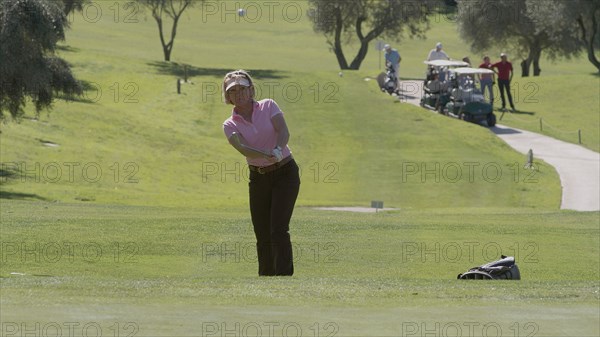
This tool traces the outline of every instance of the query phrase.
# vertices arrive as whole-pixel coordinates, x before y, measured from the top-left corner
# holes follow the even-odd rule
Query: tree
[[[160,40],[163,50],[165,61],[170,61],[178,26],[179,20],[184,11],[194,5],[194,0],[137,0],[143,5],[151,11],[153,17],[157,23],[158,27]],[[163,25],[165,15],[171,18],[172,24],[170,37],[168,43],[166,40]]]
[[[532,64],[535,77],[542,73],[539,64],[542,51],[546,51],[551,58],[564,57],[569,57],[577,54],[580,50],[576,43],[573,43],[573,32],[569,30],[554,30],[554,34],[550,34],[546,29],[540,29],[540,21],[532,14],[538,11],[548,13],[552,9],[545,4],[545,0],[541,1],[525,0],[507,0],[490,2],[485,0],[471,0],[458,2],[458,27],[462,38],[470,43],[471,49],[475,52],[481,52],[493,46],[507,49],[523,59],[522,66],[522,76],[528,76]]]
[[[77,10],[78,11],[82,11],[84,4],[89,0],[62,0],[63,2],[63,10],[66,16]]]
[[[529,0],[530,10],[530,16],[536,20],[537,29],[545,31],[555,43],[563,45],[570,44],[570,48],[574,48],[578,50],[584,50],[587,54],[589,60],[600,72],[600,63],[594,51],[600,47],[600,0]],[[560,37],[568,34],[570,39],[560,41]]]
[[[61,6],[54,1],[48,0],[1,0],[0,5],[0,120],[5,120],[4,112],[8,111],[13,118],[19,118],[24,112],[25,101],[28,96],[33,102],[38,114],[43,109],[51,107],[54,97],[61,93],[68,98],[82,93],[82,87],[74,77],[67,62],[60,58],[55,56],[56,43],[64,38],[64,30],[67,25],[66,17]]]
[[[565,6],[568,10],[567,15],[574,15],[571,13],[575,12],[576,21],[580,29],[581,39],[584,42],[589,61],[600,71],[600,62],[596,56],[595,49],[600,47],[600,0],[577,0],[575,6],[577,7],[567,8],[571,6]]]
[[[413,1],[391,0],[310,0],[312,21],[315,32],[324,34],[336,57],[340,68],[357,70],[367,55],[369,43],[380,36],[398,41],[407,28],[411,37],[415,36],[423,37],[424,33],[429,27],[427,19],[427,0]],[[360,45],[357,53],[349,65],[341,45],[352,43],[353,39],[357,39]]]

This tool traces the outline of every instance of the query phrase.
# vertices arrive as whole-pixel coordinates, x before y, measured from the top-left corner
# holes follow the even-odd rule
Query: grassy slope
[[[2,186],[6,192],[32,194],[50,200],[71,201],[84,199],[98,202],[144,205],[187,205],[197,207],[217,207],[225,204],[246,202],[246,172],[241,158],[224,140],[220,126],[231,108],[221,104],[218,89],[223,73],[232,68],[250,68],[256,75],[262,97],[275,97],[286,114],[292,134],[291,146],[303,170],[303,186],[299,204],[367,205],[373,199],[385,200],[387,206],[407,208],[473,206],[559,207],[560,188],[554,169],[540,162],[539,172],[530,173],[521,169],[524,159],[483,128],[434,115],[413,106],[398,103],[379,92],[374,82],[362,79],[373,74],[365,60],[365,70],[338,77],[333,57],[327,51],[322,37],[313,33],[307,21],[292,23],[279,19],[236,23],[230,15],[223,23],[217,16],[202,20],[202,8],[198,8],[182,21],[174,52],[174,61],[191,64],[192,85],[184,85],[182,96],[174,94],[177,66],[157,62],[161,57],[153,20],[139,13],[139,23],[116,23],[111,15],[94,24],[77,17],[68,36],[68,46],[61,54],[72,63],[77,76],[100,90],[88,92],[87,98],[94,102],[58,103],[51,115],[40,122],[25,120],[19,125],[11,124],[4,127],[1,146],[3,163],[25,161],[29,171],[39,162],[38,183],[31,177]],[[42,147],[37,138],[61,144],[58,148]],[[61,168],[59,182],[47,182],[56,174],[53,162]],[[75,162],[73,179],[69,175],[69,162]],[[93,182],[98,167],[103,171],[99,181]],[[133,185],[128,178],[140,179]],[[111,13],[107,4],[102,12]],[[426,169],[434,172],[423,175]]]
[[[97,24],[76,21],[66,41],[74,49],[63,52],[80,78],[100,84],[102,96],[95,104],[58,102],[50,117],[3,126],[0,148],[3,162],[25,160],[28,164],[58,162],[98,163],[103,170],[102,180],[89,184],[79,173],[71,184],[66,177],[57,183],[15,182],[2,186],[3,193],[20,198],[17,193],[29,193],[64,204],[1,199],[0,217],[2,225],[1,312],[3,322],[99,322],[106,333],[114,334],[113,322],[135,322],[140,336],[200,335],[203,323],[258,324],[264,328],[268,322],[300,324],[304,335],[314,335],[316,322],[322,335],[331,335],[331,321],[338,329],[335,336],[400,335],[403,323],[432,326],[457,322],[466,331],[468,322],[500,324],[504,335],[514,335],[516,321],[521,335],[558,335],[598,336],[598,214],[557,211],[560,195],[557,174],[542,163],[534,183],[525,183],[528,173],[520,171],[514,183],[514,163],[524,160],[483,128],[440,117],[419,109],[394,102],[362,78],[377,74],[377,60],[372,52],[362,71],[339,78],[333,56],[327,53],[322,38],[311,33],[310,27],[275,20],[274,24],[182,21],[173,60],[194,65],[194,86],[184,86],[184,96],[174,96],[174,75],[155,61],[162,57],[151,18],[138,24],[113,23],[110,14]],[[237,184],[234,175],[209,175],[202,181],[203,168],[226,164],[229,169],[241,160],[225,143],[219,125],[230,109],[220,103],[218,94],[206,94],[228,69],[241,67],[254,70],[260,83],[299,84],[304,96],[297,102],[276,89],[274,96],[285,112],[292,131],[292,147],[304,171],[300,204],[366,204],[375,197],[403,210],[391,213],[369,214],[324,213],[298,207],[292,225],[298,272],[292,279],[256,279],[244,178]],[[402,183],[402,163],[459,164],[469,161],[500,164],[503,169],[503,181],[486,183],[480,172],[470,184],[467,175],[458,183],[412,174]],[[456,274],[491,259],[499,245],[503,252],[516,255],[524,278],[521,282],[459,283],[453,280]],[[430,41],[405,42],[406,77],[421,77],[421,59],[436,39],[443,40],[452,56],[452,31],[442,24],[433,28]],[[51,252],[30,255],[10,254],[11,244],[23,242],[40,250],[46,243],[100,245],[102,256],[85,260],[80,250],[70,259],[66,251],[56,263]],[[222,244],[246,249],[227,256],[202,253]],[[136,83],[138,103],[123,103],[126,83]],[[137,184],[124,183],[127,162],[137,163]],[[436,243],[451,250],[438,253],[439,259],[422,251],[409,255],[406,248],[435,249]],[[329,81],[335,83],[337,103],[324,103]],[[41,147],[36,137],[61,144],[58,148]],[[117,81],[121,90],[115,104],[111,85]],[[114,162],[119,162],[119,182],[114,182]],[[460,259],[451,254],[456,243],[461,247]],[[469,257],[468,245],[477,245],[473,257]],[[93,203],[76,202],[75,198],[96,199]],[[570,66],[561,64],[555,70],[572,71]],[[321,90],[315,104],[314,82]]]
[[[542,59],[541,63],[542,73],[541,77],[532,77],[522,78],[519,65],[520,59],[509,57],[516,71],[512,85],[513,99],[520,113],[514,114],[506,114],[500,123],[511,126],[545,134],[572,143],[578,143],[578,129],[582,130],[582,145],[597,152],[600,150],[600,79],[593,66],[584,55],[578,58],[556,62],[550,60]],[[396,45],[403,58],[401,66],[401,77],[422,79],[424,75],[422,60],[426,58],[428,51],[433,48],[437,41],[443,42],[445,51],[454,59],[461,59],[468,55],[475,66],[479,65],[483,56],[471,52],[468,45],[461,40],[452,21],[443,15],[432,19],[432,27],[426,40],[405,40]],[[379,64],[372,53],[362,70],[376,72]],[[487,50],[493,62],[499,58],[500,49]],[[500,107],[500,96],[496,85],[496,107]],[[539,127],[540,117],[545,124],[542,132]]]

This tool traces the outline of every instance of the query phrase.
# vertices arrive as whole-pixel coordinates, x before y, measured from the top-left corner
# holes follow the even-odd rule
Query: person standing
[[[429,55],[428,53],[427,61],[442,60],[450,60],[450,57],[443,51],[443,47],[441,42],[438,42],[435,47],[435,49],[430,50]],[[439,74],[440,81],[445,82],[446,72],[443,68],[439,67],[435,67],[435,69]]]
[[[504,91],[506,90],[506,92],[512,111],[516,111],[512,98],[510,86],[511,81],[514,73],[512,65],[507,59],[507,55],[504,53],[500,53],[501,61],[496,63],[492,65],[492,68],[498,69],[498,81],[502,104],[502,110],[505,111],[506,109],[506,104]]]
[[[249,193],[250,213],[257,242],[258,268],[258,276],[290,276],[294,274],[292,247],[289,232],[289,225],[300,186],[299,169],[288,146],[289,132],[282,112],[273,99],[254,100],[255,92],[251,76],[244,69],[226,73],[223,82],[223,94],[225,103],[234,105],[231,116],[223,122],[223,130],[230,144],[246,158],[250,172]]]
[[[432,49],[429,53],[427,60],[427,61],[440,60],[450,60],[450,57],[443,51],[443,47],[441,42],[437,42],[435,49]]]
[[[486,87],[489,92],[489,101],[493,106],[494,98],[493,90],[494,78],[494,74],[481,74],[480,77],[481,93],[485,96]],[[479,65],[479,68],[493,70],[492,67],[489,56],[485,55],[483,59],[483,63]]]
[[[392,48],[389,44],[385,44],[384,47],[385,55],[384,55],[387,66],[389,64],[392,68],[394,72],[396,79],[396,91],[400,90],[400,83],[399,68],[401,60],[401,57],[397,49]]]
[[[460,86],[466,89],[469,88],[474,88],[474,79],[472,76],[468,75],[463,75],[465,76],[459,76],[459,80]],[[467,65],[467,67],[471,67],[471,62],[469,57],[465,56],[462,60],[463,63],[464,61]]]

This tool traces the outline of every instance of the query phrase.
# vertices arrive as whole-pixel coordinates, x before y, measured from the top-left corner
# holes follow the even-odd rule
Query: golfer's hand
[[[277,158],[275,156],[271,155],[265,157],[269,162],[273,163],[273,164],[278,162]]]
[[[273,149],[271,153],[272,155],[276,160],[276,162],[280,162],[283,158],[283,156],[281,148],[277,147]]]

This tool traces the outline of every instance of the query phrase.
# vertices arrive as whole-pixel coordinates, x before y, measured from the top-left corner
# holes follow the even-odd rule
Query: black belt
[[[253,166],[254,165],[249,165],[249,169],[260,174],[265,174],[276,170],[280,168],[291,161],[293,159],[292,155],[291,155],[287,157],[281,160],[281,161],[271,165],[263,167]]]

